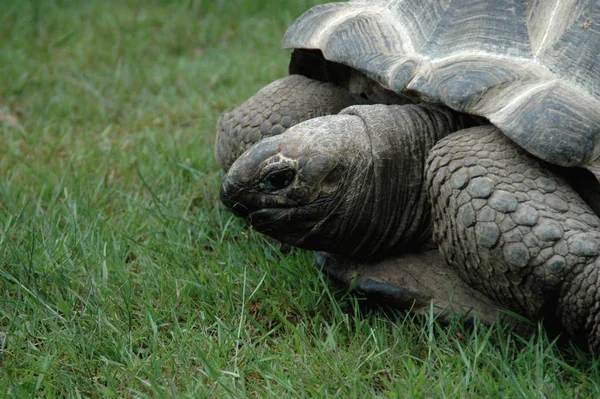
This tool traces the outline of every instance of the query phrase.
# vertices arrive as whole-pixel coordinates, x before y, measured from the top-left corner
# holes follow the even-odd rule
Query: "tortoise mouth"
[[[289,198],[290,195],[297,194],[297,190],[293,189],[270,193],[261,192],[254,186],[247,188],[233,180],[223,183],[221,190],[221,202],[238,217],[243,219],[253,229],[277,240],[294,246],[309,249],[313,249],[321,245],[320,236],[322,232],[320,226],[327,220],[333,218],[333,210],[331,204],[335,202],[331,196],[318,196],[314,198],[305,195],[295,199]]]
[[[273,195],[273,196],[261,194],[247,194],[243,196],[237,196],[233,198],[222,198],[222,203],[238,217],[245,219],[248,221],[251,219],[262,220],[268,215],[274,213],[278,214],[300,206],[298,203]]]
[[[294,208],[288,207],[271,207],[267,208],[263,208],[249,212],[244,218],[247,223],[253,228],[264,233],[267,233],[271,231],[278,231],[286,227],[286,224],[292,225],[293,223],[291,215],[294,211]],[[288,218],[288,221],[284,220]]]
[[[289,245],[310,250],[318,249],[324,244],[320,238],[319,222],[306,213],[311,211],[310,207],[302,206],[297,207],[275,208],[265,208],[253,211],[245,219],[249,226],[259,232]]]
[[[249,219],[252,214],[260,215],[264,213],[268,213],[278,209],[288,209],[298,206],[297,202],[287,198],[280,193],[267,193],[261,192],[254,187],[248,188],[234,181],[230,181],[226,180],[221,186],[220,197],[222,203],[238,217],[245,219]]]

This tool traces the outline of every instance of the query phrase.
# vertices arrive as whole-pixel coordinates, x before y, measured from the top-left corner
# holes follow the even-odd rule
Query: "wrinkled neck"
[[[432,238],[432,219],[425,188],[425,163],[430,150],[438,140],[452,132],[462,129],[462,119],[450,110],[435,106],[420,106],[391,106],[379,109],[375,112],[365,112],[361,115],[367,127],[371,151],[370,163],[362,175],[363,184],[355,184],[359,191],[347,209],[348,219],[355,223],[348,223],[347,230],[341,233],[346,238],[348,252],[343,255],[358,259],[366,259],[375,256],[379,257],[405,250],[416,250]]]

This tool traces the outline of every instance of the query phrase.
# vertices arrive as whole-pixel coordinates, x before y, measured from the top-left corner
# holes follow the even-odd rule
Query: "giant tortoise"
[[[284,47],[294,49],[288,77],[273,83],[219,121],[215,156],[227,172],[221,190],[221,200],[255,229],[290,245],[321,251],[318,261],[333,278],[412,310],[423,311],[431,307],[472,312],[489,321],[506,309],[531,319],[551,321],[593,351],[600,353],[600,232],[598,179],[600,170],[600,3],[595,0],[361,0],[316,6],[297,19],[284,36]]]

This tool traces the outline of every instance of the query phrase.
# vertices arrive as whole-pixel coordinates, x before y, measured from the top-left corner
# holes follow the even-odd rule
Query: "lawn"
[[[180,1],[104,0],[3,0],[0,9],[0,397],[436,397],[599,397],[600,375],[597,360],[569,347],[561,350],[542,333],[520,339],[497,326],[464,330],[458,322],[440,327],[432,317],[413,317],[364,307],[364,301],[333,287],[312,263],[312,254],[301,250],[282,255],[278,246],[247,229],[218,203],[220,172],[212,154],[217,117],[269,82],[286,74],[289,52],[280,49],[280,40],[287,26],[317,0],[184,0]]]

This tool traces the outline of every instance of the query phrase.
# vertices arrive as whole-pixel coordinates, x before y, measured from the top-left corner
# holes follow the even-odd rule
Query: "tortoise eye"
[[[292,169],[286,168],[269,172],[262,180],[260,186],[262,190],[271,192],[280,190],[285,188],[291,184],[294,179],[296,172]]]

